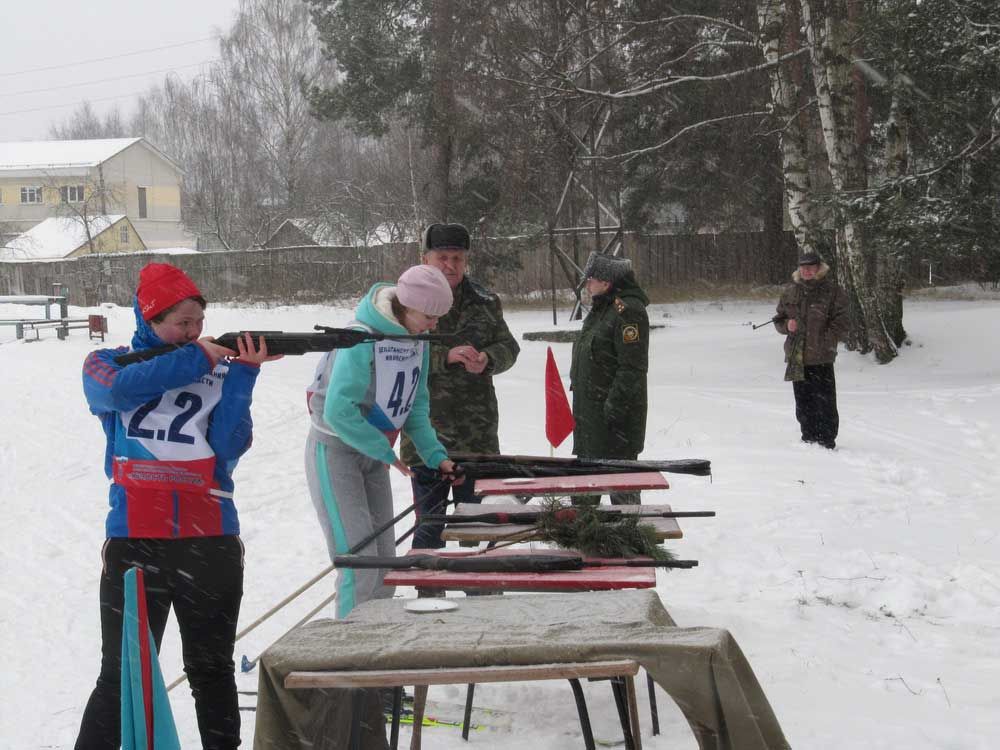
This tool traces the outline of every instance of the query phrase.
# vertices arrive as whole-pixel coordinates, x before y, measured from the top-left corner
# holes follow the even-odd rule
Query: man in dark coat
[[[584,270],[587,290],[592,299],[592,307],[574,344],[570,377],[575,422],[573,453],[582,458],[636,459],[643,448],[647,413],[647,386],[649,323],[646,310],[649,300],[636,281],[629,260],[593,252]],[[611,494],[611,504],[639,504],[639,493]],[[577,497],[576,502],[597,502],[599,498]]]
[[[466,276],[471,236],[462,224],[432,224],[425,230],[423,240],[423,262],[441,269],[451,286],[454,300],[450,311],[439,319],[435,333],[444,334],[460,333],[464,340],[454,347],[434,346],[431,350],[428,383],[431,422],[440,441],[449,452],[499,453],[498,426],[498,406],[492,377],[513,367],[520,350],[503,317],[501,302],[497,295]],[[454,487],[418,471],[411,481],[417,506],[417,519],[426,514],[442,514],[450,490],[455,502],[480,502],[474,494],[474,481],[468,480]],[[415,548],[439,548],[444,546],[441,536],[442,525],[422,525],[417,528],[411,545]],[[421,463],[410,441],[404,435],[401,449],[403,462],[411,466]]]
[[[786,337],[784,348],[787,365],[785,379],[792,382],[796,405],[796,417],[800,425],[802,442],[819,444],[829,449],[834,449],[839,428],[834,367],[838,343],[846,337],[849,330],[849,320],[846,294],[829,276],[829,267],[815,252],[803,255],[789,285],[785,288],[777,305],[776,330]]]

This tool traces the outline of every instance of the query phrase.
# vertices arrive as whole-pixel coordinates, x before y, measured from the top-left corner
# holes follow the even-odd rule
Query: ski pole
[[[237,634],[237,641],[326,576],[336,568],[335,564],[331,564],[256,620]],[[413,503],[388,522],[352,547],[348,554],[355,554],[363,549],[380,535],[415,509],[421,501],[439,489],[446,480],[439,480],[425,493]],[[241,672],[250,672],[259,660],[259,656],[252,660],[243,655],[241,661]],[[395,542],[397,546],[412,533],[413,529]],[[446,498],[444,502],[445,507],[452,502]],[[331,596],[320,608],[333,598]],[[183,676],[177,680],[183,681]]]
[[[252,623],[236,634],[234,642],[239,640],[257,627],[334,570],[336,565],[330,564],[308,581],[271,608]],[[392,519],[368,536],[351,547],[348,554],[355,554],[363,549],[381,534],[414,510],[423,499],[439,489],[442,484],[447,481],[442,479],[436,482],[427,492]],[[252,670],[259,659],[259,656],[252,660],[243,655],[241,662],[241,671],[248,672]],[[168,691],[186,680],[188,675],[184,674],[175,680],[167,687]],[[332,595],[305,618],[307,619],[333,599]],[[293,629],[305,621],[301,620]]]
[[[336,592],[333,592],[319,604],[280,636],[277,640],[283,638],[291,632],[309,620],[336,597]],[[263,652],[262,650],[253,660],[248,659],[246,655],[242,655],[241,666],[241,672],[251,672],[258,662]]]
[[[335,565],[330,565],[319,574],[297,591],[287,597],[270,611],[235,636],[237,640],[247,633],[254,627],[285,605],[334,569]],[[307,621],[317,612],[336,597],[336,592],[330,596],[282,635],[282,638],[297,627]],[[241,672],[246,673],[252,671],[260,659],[260,655],[251,660],[244,654],[241,660]],[[416,525],[396,540],[395,543],[397,547],[416,530]],[[372,537],[362,541],[354,547],[363,547],[389,526],[386,526]],[[453,502],[446,499],[445,505]],[[183,680],[181,676],[175,683]],[[396,518],[402,517],[408,510]],[[427,492],[421,499],[431,493]]]

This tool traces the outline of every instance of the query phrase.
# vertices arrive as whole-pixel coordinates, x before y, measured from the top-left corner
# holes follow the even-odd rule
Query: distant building
[[[74,217],[52,217],[44,220],[0,248],[0,260],[45,260],[66,258],[99,253],[140,252],[148,249],[127,216],[119,214],[92,216],[85,219]]]
[[[394,224],[384,224],[371,228],[365,236],[360,236],[351,228],[346,220],[332,221],[328,219],[302,218],[290,218],[282,222],[262,246],[266,248],[314,246],[333,247],[360,247],[412,241],[406,238],[406,230]]]
[[[59,216],[95,217],[121,214],[128,219],[132,231],[138,233],[146,248],[194,246],[194,238],[183,229],[181,222],[181,169],[175,162],[142,138],[61,141],[0,142],[0,232],[7,236],[28,230],[46,219]]]

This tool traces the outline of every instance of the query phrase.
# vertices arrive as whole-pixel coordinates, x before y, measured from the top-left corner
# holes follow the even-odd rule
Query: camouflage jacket
[[[836,359],[838,343],[846,338],[850,326],[846,293],[828,276],[830,267],[823,263],[814,280],[802,280],[797,270],[793,273],[792,282],[785,288],[777,305],[775,327],[778,333],[786,336],[784,347],[785,359],[789,366],[786,370],[786,380],[801,380],[803,375],[800,369],[804,366],[832,363]],[[798,328],[795,334],[789,333],[787,325],[789,319],[796,319]]]
[[[478,375],[470,373],[460,364],[447,364],[448,346],[434,346],[431,351],[428,385],[430,396],[430,418],[439,440],[447,450],[483,453],[498,453],[498,406],[492,377],[507,370],[515,363],[520,349],[503,318],[501,302],[495,294],[466,277],[454,291],[454,302],[450,311],[439,320],[435,333],[460,333],[466,343],[487,354],[489,361],[485,371]],[[418,465],[419,459],[410,441],[404,437],[401,449],[402,460],[409,465]]]
[[[574,345],[570,378],[576,427],[574,433],[574,454],[594,458],[634,458],[643,450],[646,424],[649,324],[647,312],[648,298],[630,275],[619,287],[594,299],[592,308]]]

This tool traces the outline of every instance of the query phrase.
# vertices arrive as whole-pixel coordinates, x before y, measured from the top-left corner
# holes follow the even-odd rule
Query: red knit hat
[[[144,320],[149,321],[161,312],[186,299],[193,297],[202,297],[201,293],[192,280],[180,269],[172,265],[163,263],[150,263],[141,269],[136,294],[140,311]]]

